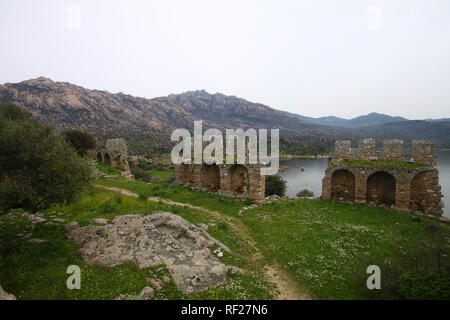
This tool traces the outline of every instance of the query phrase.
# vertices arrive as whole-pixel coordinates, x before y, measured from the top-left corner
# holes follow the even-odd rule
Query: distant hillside
[[[42,77],[17,83],[8,83],[0,86],[0,103],[10,101],[25,109],[42,122],[54,124],[58,129],[78,128],[93,133],[101,142],[109,137],[123,137],[128,138],[131,149],[138,152],[168,152],[171,146],[170,137],[172,130],[176,128],[186,128],[193,131],[193,120],[203,120],[204,129],[213,127],[222,130],[229,128],[268,128],[280,128],[280,143],[282,152],[293,153],[310,153],[325,152],[333,146],[336,139],[350,139],[354,141],[364,137],[385,138],[401,138],[407,141],[414,138],[434,139],[437,145],[450,146],[450,122],[409,121],[405,119],[372,113],[368,115],[349,120],[339,119],[347,123],[346,127],[337,125],[339,118],[326,116],[320,123],[310,123],[312,118],[289,114],[259,103],[255,103],[233,96],[227,96],[219,93],[211,94],[203,90],[188,92],[150,99],[135,97],[121,93],[115,94],[105,91],[91,90],[65,82],[55,82],[47,78]],[[380,123],[389,121],[389,125]]]
[[[320,125],[334,126],[338,126],[350,128],[355,128],[365,126],[370,126],[403,121],[407,121],[409,120],[402,117],[393,117],[388,115],[376,113],[372,113],[350,119],[345,119],[333,116],[329,116],[325,117],[315,118],[298,115],[291,113],[287,113],[290,115],[298,118],[310,123]]]

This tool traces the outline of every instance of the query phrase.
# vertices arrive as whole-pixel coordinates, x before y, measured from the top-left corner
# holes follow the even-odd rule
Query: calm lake
[[[284,172],[279,173],[287,182],[287,190],[286,195],[294,198],[300,190],[307,189],[313,191],[316,196],[320,196],[322,191],[322,180],[328,163],[328,159],[291,159],[289,160],[280,160],[280,167],[284,165],[289,167],[290,169]],[[450,217],[450,150],[441,150],[443,149],[435,151],[438,157],[437,162],[439,173],[439,182],[442,187],[443,200],[445,204],[444,211],[444,216]],[[299,169],[304,166],[304,173]]]

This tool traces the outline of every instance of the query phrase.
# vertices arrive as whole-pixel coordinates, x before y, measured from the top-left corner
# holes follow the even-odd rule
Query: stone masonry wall
[[[261,173],[261,166],[247,164],[243,165],[211,164],[213,165],[201,164],[181,164],[174,166],[175,170],[175,184],[189,186],[197,190],[215,192],[221,195],[248,198],[255,200],[264,200],[265,196],[265,178]]]
[[[342,143],[337,141],[335,146],[339,146],[337,152],[331,156],[331,163],[326,170],[322,183],[322,199],[327,200],[347,201],[379,206],[394,207],[412,211],[420,211],[432,214],[441,215],[443,206],[441,188],[438,177],[438,171],[435,166],[436,158],[433,152],[433,141],[413,141],[412,155],[403,154],[403,142],[399,140],[385,140],[382,152],[374,153],[375,140],[367,139],[360,143],[360,150],[351,150],[347,155],[342,155]],[[399,164],[395,165],[398,161],[421,162],[421,166],[413,167]],[[373,160],[368,163],[353,163],[348,160]],[[395,160],[392,165],[377,162],[377,160]]]

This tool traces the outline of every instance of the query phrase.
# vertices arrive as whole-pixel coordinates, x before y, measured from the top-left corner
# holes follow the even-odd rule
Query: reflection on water
[[[450,217],[450,149],[445,150],[436,150],[437,160],[437,165],[439,172],[439,183],[442,188],[442,194],[444,195],[443,200],[445,204],[444,211],[444,217]]]
[[[280,160],[280,167],[284,165],[289,167],[288,171],[278,173],[287,181],[287,190],[286,195],[294,198],[300,190],[307,189],[313,191],[316,196],[320,196],[322,192],[322,179],[324,176],[328,161],[327,159],[292,159],[288,160]],[[450,217],[450,150],[436,150],[439,174],[439,182],[442,187],[443,200],[445,204],[444,211],[444,216]],[[301,170],[302,166],[304,169],[303,173]]]

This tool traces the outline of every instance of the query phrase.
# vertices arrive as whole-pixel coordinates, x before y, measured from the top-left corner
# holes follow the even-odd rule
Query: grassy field
[[[443,223],[403,212],[354,204],[327,202],[319,200],[294,199],[280,200],[245,211],[242,217],[239,211],[253,202],[218,196],[164,183],[148,183],[117,178],[113,179],[100,179],[95,183],[103,186],[128,189],[140,197],[130,197],[96,187],[89,188],[80,199],[72,204],[54,206],[41,213],[50,220],[55,217],[65,219],[64,223],[37,223],[32,238],[50,240],[43,243],[31,243],[26,239],[21,239],[16,235],[26,233],[30,225],[26,217],[15,212],[0,217],[0,229],[1,247],[0,282],[6,291],[24,299],[111,299],[120,294],[135,296],[145,286],[147,277],[161,277],[169,275],[163,265],[139,271],[133,264],[109,268],[88,265],[77,255],[77,248],[67,240],[62,225],[75,220],[81,225],[90,225],[93,218],[101,217],[109,219],[122,214],[149,214],[155,211],[168,211],[178,214],[192,223],[214,223],[207,232],[233,250],[222,258],[225,263],[243,268],[246,272],[231,276],[227,284],[190,296],[183,295],[171,280],[154,299],[270,299],[275,297],[274,287],[263,271],[263,266],[277,264],[316,299],[416,298],[450,298],[449,257],[450,227]],[[83,269],[82,290],[67,290],[64,284],[68,276],[65,271],[69,264],[77,264]],[[368,290],[366,286],[368,265],[379,265],[382,271],[382,290]],[[170,179],[170,171],[152,173]],[[160,197],[162,201],[147,201],[146,197]],[[180,203],[176,205],[163,203],[165,199]],[[202,210],[180,204],[188,204],[207,209]],[[262,254],[256,261],[255,249]]]
[[[42,212],[48,221],[55,217],[65,219],[64,223],[37,223],[31,239],[49,240],[42,243],[33,243],[26,239],[21,239],[16,235],[25,233],[30,230],[31,224],[26,216],[22,216],[21,212],[17,210],[7,215],[0,216],[0,239],[2,239],[0,273],[0,282],[6,291],[15,295],[19,299],[112,299],[120,294],[135,296],[147,285],[146,278],[170,276],[163,265],[141,270],[133,265],[118,266],[111,268],[87,265],[77,254],[77,248],[66,237],[66,233],[62,227],[66,222],[77,221],[81,226],[92,225],[91,219],[99,217],[110,219],[120,214],[136,214],[143,215],[158,211],[168,211],[176,213],[192,223],[216,223],[208,231],[212,236],[226,244],[234,253],[226,254],[222,259],[225,263],[243,268],[249,267],[246,257],[250,250],[232,233],[226,221],[219,221],[199,212],[181,206],[167,205],[121,195],[117,193],[96,188],[89,188],[81,199],[71,205],[65,206],[59,205]],[[156,294],[155,299],[272,299],[270,284],[265,281],[258,271],[252,273],[232,275],[226,285],[188,296],[179,291],[173,281],[169,282]],[[73,264],[80,266],[82,275],[82,290],[67,290],[66,285],[66,268]]]

